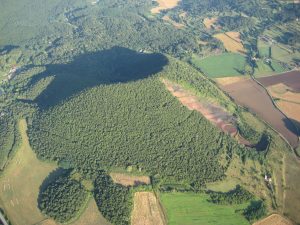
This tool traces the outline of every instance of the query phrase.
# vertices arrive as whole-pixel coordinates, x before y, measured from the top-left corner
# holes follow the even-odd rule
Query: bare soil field
[[[259,221],[254,223],[253,225],[292,225],[294,224],[290,222],[290,221],[278,214],[273,214]]]
[[[178,29],[182,29],[185,25],[180,23],[178,23],[170,18],[169,16],[165,15],[162,19],[167,22],[171,23],[174,27]]]
[[[223,44],[226,50],[231,52],[240,53],[244,54],[246,51],[244,48],[240,38],[240,33],[238,32],[228,32],[226,33],[222,33],[214,35],[214,37],[220,40]]]
[[[282,83],[283,84],[289,87],[292,91],[296,92],[300,92],[300,72],[299,70],[295,70],[297,71],[293,71],[284,73],[278,75],[263,77],[256,79],[265,86],[267,87]]]
[[[284,137],[289,142],[291,146],[296,147],[298,146],[298,140],[297,131],[293,123],[282,113],[274,106],[272,100],[264,89],[252,79],[249,78],[244,80],[230,84],[224,85],[219,86],[232,97],[238,104],[248,108],[253,112],[259,116],[268,123]]]
[[[214,17],[212,18],[205,18],[203,21],[203,23],[207,29],[212,29],[212,28],[215,24],[217,22],[218,18]]]
[[[134,196],[134,206],[131,219],[131,225],[166,225],[165,220],[159,203],[154,193],[150,192],[136,192]]]
[[[115,183],[121,184],[124,186],[136,186],[144,184],[146,184],[146,185],[151,183],[150,178],[147,176],[135,176],[119,173],[110,173],[111,178],[112,178]]]
[[[160,13],[160,11],[164,10],[171,9],[177,6],[180,1],[181,0],[156,0],[159,5],[160,6],[154,7],[156,8],[151,9],[151,13],[156,14]]]
[[[251,143],[239,135],[237,135],[238,131],[236,127],[236,118],[228,113],[221,107],[212,103],[206,102],[204,100],[200,100],[196,95],[186,90],[179,85],[171,82],[167,80],[162,80],[168,90],[172,93],[172,95],[178,98],[180,102],[190,110],[195,110],[199,112],[208,120],[224,132],[231,135],[232,137],[236,137],[239,142],[244,145],[251,146]]]

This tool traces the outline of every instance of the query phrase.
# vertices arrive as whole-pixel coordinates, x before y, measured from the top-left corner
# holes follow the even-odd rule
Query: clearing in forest
[[[238,104],[248,108],[253,112],[259,116],[268,123],[284,137],[288,141],[291,146],[296,147],[298,146],[298,136],[296,135],[297,131],[295,127],[287,117],[275,107],[271,99],[263,87],[262,87],[253,80],[249,78],[236,83],[225,85],[220,85],[220,87],[232,97],[235,101]]]
[[[165,15],[162,19],[167,22],[171,23],[174,27],[178,29],[182,29],[184,26],[184,24],[176,22],[177,21],[172,20],[169,16]]]
[[[126,174],[118,173],[110,173],[110,175],[114,182],[120,184],[124,186],[131,186],[146,185],[150,184],[150,178],[147,176],[135,176]]]
[[[224,132],[231,135],[232,137],[236,137],[239,142],[247,146],[251,146],[251,143],[246,140],[238,134],[238,131],[236,127],[236,118],[228,113],[221,107],[215,104],[204,101],[199,99],[196,95],[189,91],[185,89],[181,86],[165,79],[164,78],[163,82],[168,90],[185,106],[190,110],[195,110],[199,112],[208,120],[213,124],[219,128]]]
[[[166,225],[163,213],[157,198],[156,197],[153,192],[136,192],[134,196],[134,206],[131,219],[131,225]]]
[[[290,222],[290,221],[278,214],[273,214],[259,221],[254,223],[253,225],[290,225],[294,224]]]
[[[247,204],[233,205],[220,205],[209,202],[209,195],[202,193],[201,194],[195,193],[162,193],[160,197],[163,206],[166,212],[167,219],[169,225],[183,225],[181,224],[197,225],[201,224],[212,225],[220,224],[225,225],[230,225],[234,224],[243,225],[249,225],[249,222],[237,211],[242,210],[247,207]]]
[[[37,202],[40,186],[50,172],[56,169],[56,165],[53,163],[46,163],[38,160],[36,157],[29,144],[28,138],[26,133],[27,127],[26,121],[24,119],[19,122],[19,128],[22,139],[21,145],[16,154],[10,162],[5,170],[3,175],[0,179],[0,195],[1,203],[12,224],[25,225],[36,223],[46,218],[41,213],[37,206]]]
[[[180,1],[181,0],[156,0],[159,5],[159,6],[156,7],[151,9],[151,13],[157,14],[161,12],[160,11],[164,10],[171,9],[177,6]]]
[[[214,35],[214,37],[220,40],[223,44],[226,50],[230,52],[240,53],[244,54],[246,51],[243,46],[242,42],[240,38],[240,33],[238,32],[225,32],[227,33],[222,33]]]
[[[215,28],[215,23],[217,22],[218,18],[214,17],[210,18],[205,18],[203,21],[203,23],[207,29],[210,29]]]

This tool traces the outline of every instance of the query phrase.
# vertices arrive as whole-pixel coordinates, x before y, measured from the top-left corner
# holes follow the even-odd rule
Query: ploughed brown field
[[[300,72],[298,69],[297,71],[293,71],[284,73],[278,75],[263,77],[256,79],[261,83],[266,87],[267,87],[282,83],[283,84],[287,86],[292,90],[295,92],[300,92]]]
[[[245,107],[259,116],[265,121],[269,124],[285,138],[289,142],[292,147],[298,147],[298,141],[297,130],[293,123],[281,112],[275,107],[270,97],[267,93],[266,90],[250,78],[248,78],[236,82],[223,85],[219,86],[232,97],[236,102],[236,103]]]

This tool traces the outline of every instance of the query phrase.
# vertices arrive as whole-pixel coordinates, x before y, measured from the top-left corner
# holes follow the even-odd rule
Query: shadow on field
[[[42,110],[55,105],[75,94],[92,87],[103,84],[107,84],[128,82],[146,78],[163,70],[163,67],[168,64],[168,60],[164,55],[155,53],[149,54],[141,53],[122,47],[114,47],[110,49],[98,52],[80,55],[73,59],[70,63],[64,64],[60,64],[46,65],[46,70],[42,73],[35,76],[31,81],[31,85],[33,85],[42,79],[49,76],[53,76],[55,78],[47,87],[35,100]]]

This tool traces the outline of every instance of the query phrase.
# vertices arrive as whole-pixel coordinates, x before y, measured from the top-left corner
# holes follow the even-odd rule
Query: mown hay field
[[[37,202],[40,186],[45,178],[47,177],[50,172],[56,169],[56,165],[53,163],[47,163],[39,161],[29,145],[28,138],[26,133],[27,129],[26,120],[21,120],[19,124],[20,133],[22,138],[22,143],[16,154],[9,164],[0,180],[0,194],[1,204],[12,223],[12,224],[23,225],[33,224],[45,219],[38,208],[38,202]]]
[[[120,184],[124,186],[131,186],[146,185],[150,184],[150,178],[147,176],[136,176],[127,174],[119,173],[110,173],[110,175],[114,182]]]
[[[163,213],[157,198],[156,197],[154,193],[150,192],[136,192],[134,196],[134,206],[131,219],[131,225],[165,225],[166,223]]]
[[[227,33],[222,33],[214,35],[214,37],[221,41],[223,44],[226,50],[230,52],[240,53],[244,54],[246,51],[244,48],[244,47],[240,38],[240,33],[238,32],[225,32]]]
[[[254,223],[253,225],[292,225],[292,223],[290,221],[278,214],[273,214],[259,221]]]
[[[213,28],[218,19],[217,17],[213,17],[211,18],[205,18],[203,21],[203,23],[207,29],[209,29]]]
[[[235,205],[219,205],[209,202],[208,201],[208,194],[184,193],[162,193],[160,197],[163,206],[165,210],[168,222],[169,225],[180,225],[184,224],[193,225],[205,224],[208,225],[231,225],[233,224],[246,225],[250,223],[239,213],[234,212],[237,210],[246,208],[247,204]]]

